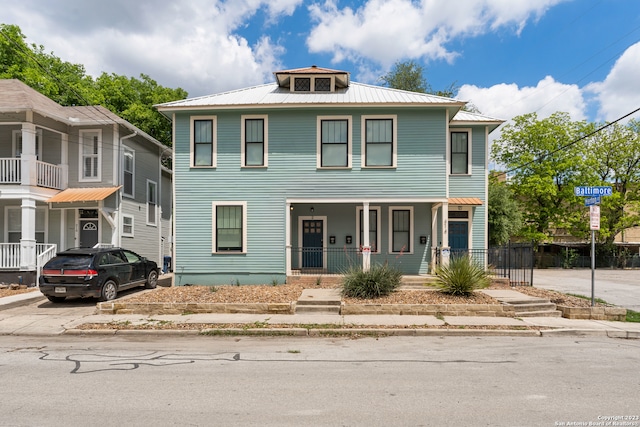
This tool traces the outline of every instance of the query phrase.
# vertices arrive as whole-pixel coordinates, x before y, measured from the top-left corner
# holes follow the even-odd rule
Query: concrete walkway
[[[247,314],[215,314],[161,315],[147,316],[138,314],[122,315],[97,315],[92,305],[61,308],[57,304],[55,312],[48,310],[38,313],[42,306],[49,304],[38,291],[0,299],[0,335],[23,335],[46,336],[65,334],[169,334],[188,335],[199,334],[200,330],[169,330],[153,329],[154,325],[160,325],[164,323],[229,324],[227,332],[242,334],[268,334],[285,333],[289,335],[343,335],[347,334],[433,336],[461,335],[470,336],[504,335],[521,336],[548,336],[569,335],[578,336],[592,335],[622,338],[640,338],[640,323],[636,323],[590,320],[573,320],[562,318],[536,317],[521,318],[499,317],[384,315],[299,314],[289,315]],[[139,325],[148,325],[151,329],[128,331],[117,331],[113,329],[79,330],[81,324],[123,322]],[[502,297],[525,296],[516,291],[503,290]],[[295,325],[298,327],[281,330],[272,325]],[[525,330],[533,326],[537,330]],[[336,326],[347,327],[337,330]]]

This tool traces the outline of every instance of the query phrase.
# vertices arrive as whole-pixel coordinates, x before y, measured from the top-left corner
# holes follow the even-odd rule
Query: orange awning
[[[483,205],[483,203],[481,199],[473,197],[469,197],[465,198],[449,198],[447,202],[451,205]]]
[[[64,190],[47,200],[48,203],[60,203],[79,202],[102,201],[122,187],[118,186],[116,187],[86,188],[71,188]]]

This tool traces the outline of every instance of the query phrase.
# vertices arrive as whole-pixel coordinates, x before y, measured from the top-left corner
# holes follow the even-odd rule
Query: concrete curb
[[[31,292],[8,296],[1,298],[0,311],[17,307],[28,305],[39,300],[44,300],[47,298],[38,290]]]

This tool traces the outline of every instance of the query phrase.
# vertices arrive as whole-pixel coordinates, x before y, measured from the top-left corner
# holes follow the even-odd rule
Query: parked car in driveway
[[[156,262],[147,259],[129,250],[121,248],[74,248],[60,252],[43,266],[39,284],[41,292],[52,302],[62,302],[69,296],[86,297],[94,297],[102,301],[106,301],[115,299],[119,291],[138,286],[144,286],[149,289],[157,287],[159,269]]]

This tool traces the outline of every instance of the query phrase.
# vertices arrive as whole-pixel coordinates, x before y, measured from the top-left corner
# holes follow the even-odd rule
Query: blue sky
[[[165,86],[185,88],[192,97],[273,81],[272,71],[315,65],[349,71],[354,81],[376,84],[396,61],[413,60],[425,66],[428,82],[437,90],[456,82],[460,89],[457,98],[472,102],[485,114],[505,119],[533,111],[544,117],[556,111],[568,111],[575,120],[609,121],[640,107],[640,0],[350,0],[253,0],[206,1],[198,0],[112,0],[108,2],[93,0],[0,0],[0,22],[19,25],[29,42],[40,44],[64,60],[84,64],[88,73],[97,77],[102,71],[138,77],[143,72]]]

